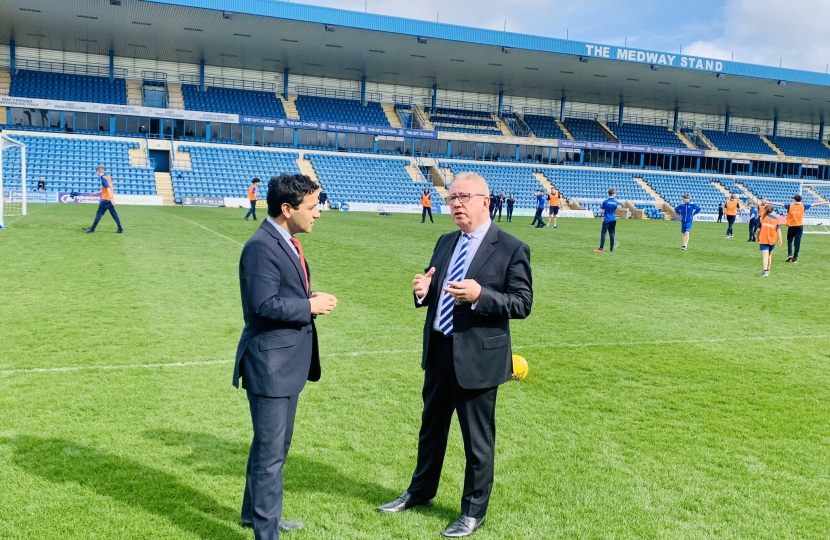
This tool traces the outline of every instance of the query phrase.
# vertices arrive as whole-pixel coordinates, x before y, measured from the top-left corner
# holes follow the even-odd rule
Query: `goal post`
[[[4,218],[8,216],[23,216],[27,215],[26,170],[26,148],[24,144],[0,132],[0,229],[5,228]],[[16,157],[11,155],[13,148],[19,148],[19,170]],[[17,177],[18,169],[21,176]]]

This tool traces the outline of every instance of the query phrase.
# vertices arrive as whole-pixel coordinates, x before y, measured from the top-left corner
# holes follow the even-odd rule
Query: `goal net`
[[[804,218],[803,234],[830,234],[830,206],[824,206],[820,209],[826,216],[818,217],[812,216],[809,218]],[[830,182],[824,181],[825,182],[818,181],[816,182],[801,182],[799,188],[799,192],[802,196],[806,196],[810,199],[827,198],[827,194],[830,194]]]
[[[25,145],[18,141],[0,132],[0,197],[3,201],[0,205],[0,229],[4,228],[5,224],[4,219],[13,216],[25,216],[27,212],[25,183],[26,173],[26,158]]]

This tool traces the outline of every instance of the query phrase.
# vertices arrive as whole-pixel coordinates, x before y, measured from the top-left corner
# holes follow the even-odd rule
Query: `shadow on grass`
[[[28,473],[56,483],[75,483],[102,496],[111,498],[168,520],[180,530],[204,539],[232,539],[247,540],[250,535],[236,525],[238,510],[221,506],[213,499],[185,485],[173,475],[118,456],[62,439],[20,436],[13,438],[0,438],[0,444],[10,446],[13,452],[12,462]]]
[[[373,508],[396,498],[404,490],[393,490],[368,480],[359,480],[345,474],[335,467],[304,455],[301,448],[292,448],[285,465],[285,488],[287,493],[324,493],[364,501]],[[144,437],[172,446],[190,448],[191,452],[177,459],[185,465],[206,474],[238,476],[240,484],[240,501],[250,443],[234,442],[207,434],[166,430],[153,430],[144,433]],[[417,512],[447,520],[457,519],[458,510],[439,506],[419,508]],[[355,471],[358,478],[369,477],[362,471]]]

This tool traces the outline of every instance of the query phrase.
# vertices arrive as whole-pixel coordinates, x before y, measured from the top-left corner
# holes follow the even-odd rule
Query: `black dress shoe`
[[[430,506],[432,503],[431,499],[426,501],[414,498],[409,492],[405,492],[393,501],[380,506],[377,509],[378,512],[387,513],[397,513],[405,511],[414,507],[423,506]]]
[[[304,525],[300,522],[297,522],[285,520],[280,519],[279,526],[280,531],[285,532],[302,529]],[[241,520],[240,526],[244,528],[253,528],[253,522],[245,520]]]
[[[483,524],[486,518],[485,516],[479,517],[472,517],[462,514],[457,520],[446,528],[442,533],[443,536],[449,538],[457,538],[470,536]]]
[[[94,229],[88,228],[82,228],[83,232],[88,233],[94,233]]]

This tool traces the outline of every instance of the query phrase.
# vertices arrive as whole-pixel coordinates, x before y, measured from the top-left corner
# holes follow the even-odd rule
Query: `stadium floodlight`
[[[222,11],[223,19],[230,20],[233,18],[233,13],[226,11]]]
[[[120,0],[110,0],[110,4],[114,6],[120,6],[122,5],[122,1]]]
[[[25,184],[26,174],[26,148],[24,144],[0,132],[0,229],[4,228],[4,216],[23,216],[27,215],[26,188]],[[11,166],[7,172],[4,166],[3,156],[4,150],[9,151],[14,147],[20,148],[20,186],[16,185],[16,179],[10,176],[4,185],[4,175],[13,171]]]
[[[720,79],[724,79],[725,77],[725,75],[723,73],[719,72],[717,73],[716,74],[716,78]]]
[[[336,27],[332,25],[326,24],[325,27],[325,31],[328,32],[332,32],[332,33],[336,31]]]
[[[584,63],[588,63],[589,59],[587,57],[583,56],[579,56],[579,62]]]
[[[778,85],[783,87],[786,86],[787,82],[783,80],[778,80],[777,83]]]
[[[651,65],[650,68],[653,71],[658,71],[659,69],[660,68],[656,65]]]
[[[417,40],[419,44],[426,44],[428,40],[427,39],[426,37],[418,37]]]
[[[509,47],[504,47],[504,45],[501,49],[502,53],[507,54],[508,54],[511,52],[511,48]]]

